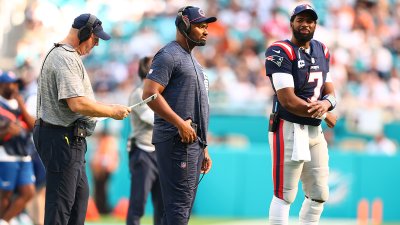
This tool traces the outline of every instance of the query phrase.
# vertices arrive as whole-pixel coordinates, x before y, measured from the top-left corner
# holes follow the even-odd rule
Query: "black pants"
[[[35,145],[46,169],[46,187],[45,214],[44,225],[83,225],[85,220],[86,213],[89,194],[88,182],[85,169],[85,162],[84,158],[87,147],[85,139],[73,137],[73,130],[69,128],[54,128],[35,126],[33,133]]]
[[[178,135],[166,141],[155,144],[159,170],[165,213],[163,217],[163,225],[187,225],[189,220],[195,197],[197,190],[197,186],[201,170],[201,166],[204,156],[203,152],[204,148],[198,141],[192,144],[185,144],[180,141],[180,136]]]
[[[131,149],[129,155],[129,166],[131,174],[131,180],[130,199],[126,225],[140,225],[140,219],[144,214],[146,201],[149,194],[151,192],[152,201],[154,210],[154,225],[161,225],[161,220],[164,213],[164,208],[160,185],[159,174],[157,166],[156,152],[147,152],[139,148],[132,143],[131,144]]]

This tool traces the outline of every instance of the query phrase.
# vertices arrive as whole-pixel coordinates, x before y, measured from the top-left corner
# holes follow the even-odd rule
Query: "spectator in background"
[[[382,133],[381,133],[377,135],[376,135],[373,140],[369,141],[366,146],[366,152],[372,155],[383,155],[392,156],[396,154],[396,146],[395,142],[394,142],[388,138]]]
[[[130,139],[128,142],[129,160],[129,167],[131,174],[131,184],[129,206],[126,224],[129,225],[140,225],[140,219],[144,214],[146,201],[150,192],[151,194],[154,211],[154,225],[161,225],[161,219],[164,212],[164,208],[159,177],[155,148],[151,141],[152,140],[154,117],[154,113],[147,104],[139,107],[132,109],[131,116],[131,124],[133,128]],[[143,82],[150,68],[152,57],[145,57],[140,59],[139,64],[138,74],[142,81],[136,89],[132,93],[129,99],[129,106],[141,101],[141,97],[143,93]]]
[[[111,209],[108,200],[108,185],[111,174],[116,170],[119,164],[118,149],[118,141],[113,135],[108,132],[107,128],[105,128],[98,134],[98,144],[93,156],[91,160],[90,167],[93,175],[94,183],[94,200],[96,205],[98,209],[101,214],[106,214],[110,213]]]
[[[290,33],[289,25],[286,19],[286,16],[282,14],[284,13],[278,8],[275,8],[271,9],[271,18],[264,23],[261,28],[265,36],[266,40],[267,40],[271,43],[275,41],[283,39],[287,37]]]
[[[33,224],[39,225],[44,223],[45,192],[45,180],[46,174],[44,166],[37,151],[32,141],[31,140],[29,146],[31,154],[35,178],[35,188],[36,192],[32,200],[28,203],[26,208],[29,216],[32,220]],[[21,72],[20,75],[21,79],[20,86],[21,94],[24,96],[26,108],[28,112],[32,117],[36,118],[37,92],[37,84],[36,80],[38,71],[32,65],[30,61],[25,61],[21,68],[19,68]]]
[[[22,97],[19,93],[16,76],[11,72],[0,72],[0,172],[0,225],[7,225],[10,220],[19,214],[25,207],[29,200],[33,197],[35,192],[33,166],[29,150],[29,145],[31,142],[31,132],[34,125],[34,118],[30,116],[26,108]],[[13,195],[17,189],[17,197],[13,199]]]

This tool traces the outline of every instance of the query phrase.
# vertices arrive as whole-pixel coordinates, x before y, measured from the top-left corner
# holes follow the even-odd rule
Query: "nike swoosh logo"
[[[278,54],[280,53],[280,50],[271,50]]]

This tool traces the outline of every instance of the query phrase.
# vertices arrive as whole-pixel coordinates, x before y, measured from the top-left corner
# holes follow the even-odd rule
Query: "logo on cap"
[[[198,12],[201,16],[205,17],[205,14],[203,10],[201,9],[199,9]]]

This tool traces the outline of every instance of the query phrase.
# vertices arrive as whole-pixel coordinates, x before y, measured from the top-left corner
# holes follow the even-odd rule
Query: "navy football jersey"
[[[267,49],[265,54],[266,58],[265,62],[266,74],[270,79],[273,86],[272,74],[277,73],[285,73],[293,75],[295,94],[306,101],[308,97],[312,100],[321,100],[324,86],[329,68],[329,63],[330,57],[328,49],[320,42],[315,40],[311,40],[309,54],[302,48],[296,46],[288,40],[280,41],[274,43]],[[279,102],[276,93],[274,99],[274,111],[278,111],[280,118],[284,119],[291,122],[300,124],[318,126],[321,122],[321,120],[308,117],[302,117],[291,113],[282,107]]]

